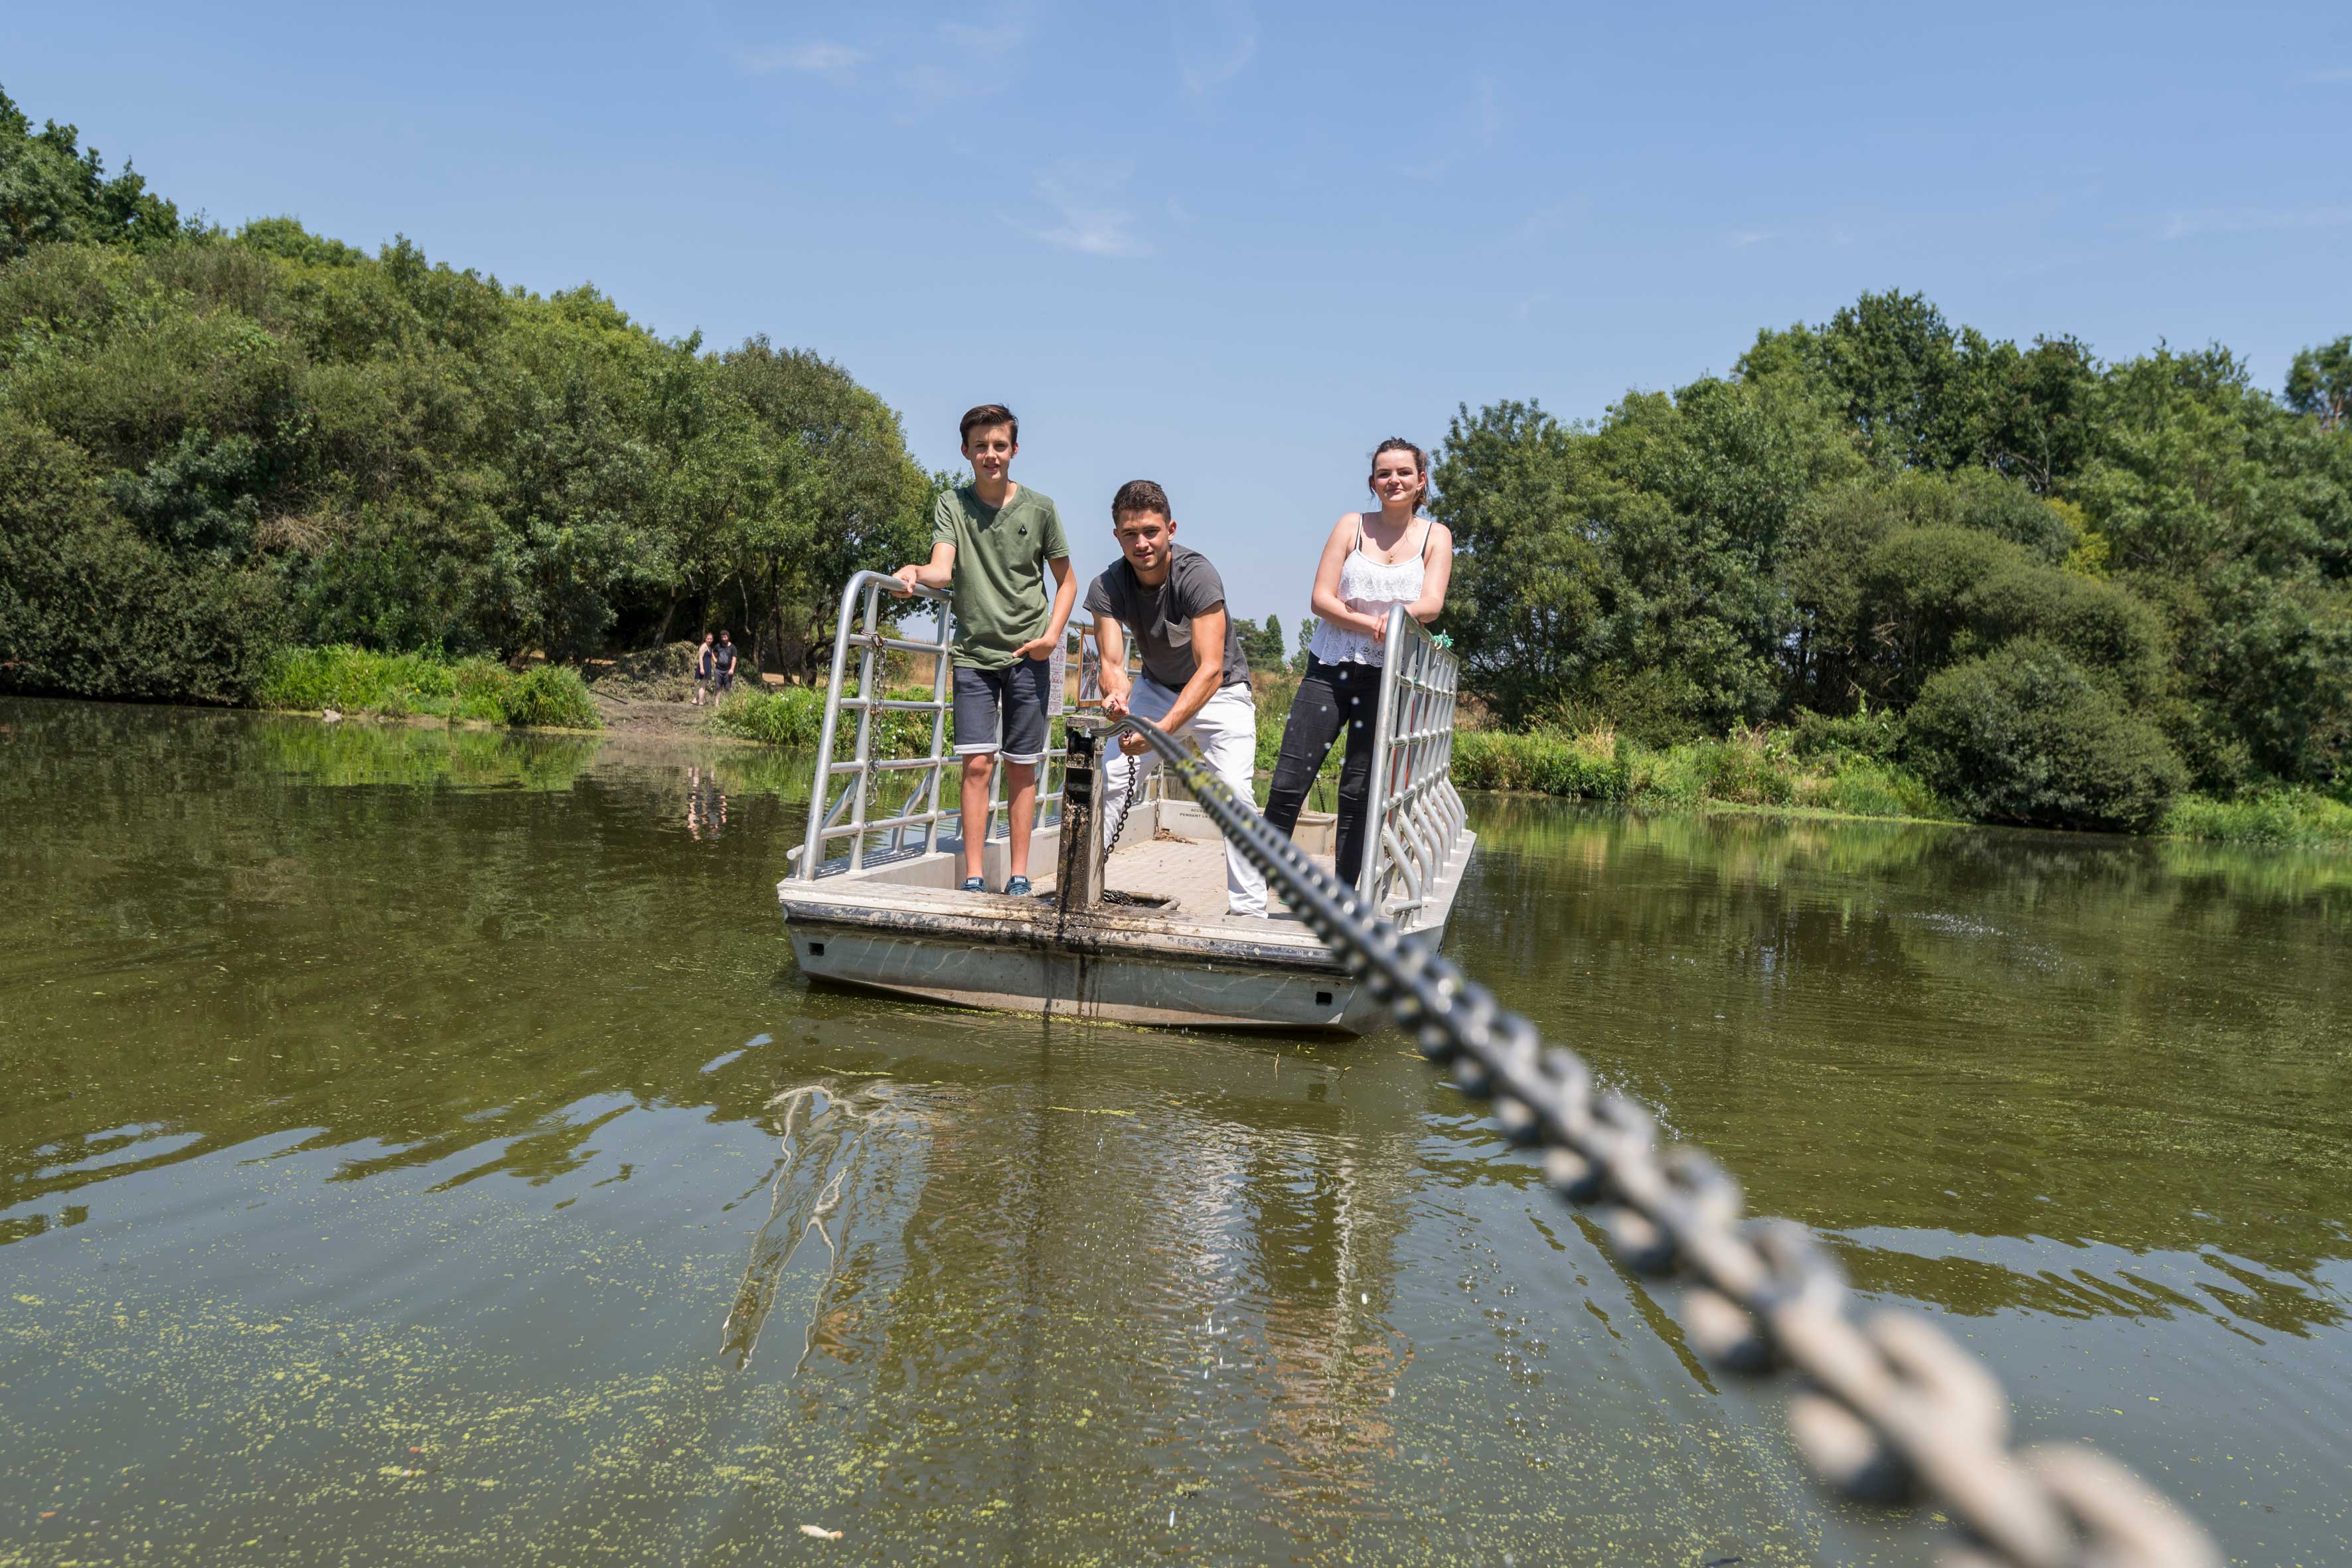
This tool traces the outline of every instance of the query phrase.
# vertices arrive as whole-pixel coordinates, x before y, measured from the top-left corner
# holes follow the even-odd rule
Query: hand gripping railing
[[[1681,1316],[1690,1342],[1715,1363],[1743,1374],[1790,1369],[1805,1380],[1788,1408],[1791,1435],[1813,1468],[1838,1490],[1858,1500],[1894,1503],[1931,1496],[1961,1527],[1963,1537],[1938,1559],[1944,1568],[2219,1568],[2220,1553],[2200,1528],[2125,1467],[2088,1447],[2059,1444],[2011,1449],[2007,1398],[1988,1369],[1924,1315],[1885,1310],[1858,1323],[1844,1271],[1807,1228],[1790,1220],[1745,1217],[1739,1184],[1695,1145],[1658,1145],[1654,1119],[1631,1098],[1597,1092],[1587,1063],[1543,1037],[1430,947],[1380,917],[1361,892],[1341,886],[1156,726],[1129,717],[1122,726],[1139,731],[1229,839],[1278,886],[1294,910],[1469,1094],[1493,1099],[1496,1122],[1513,1143],[1546,1146],[1546,1182],[1570,1202],[1592,1207],[1615,1253],[1639,1273],[1685,1280]]]
[[[911,595],[932,607],[933,633],[921,639],[897,637],[888,623],[908,605],[895,575],[864,571],[852,577],[842,594],[803,845],[793,852],[795,879],[801,879],[939,849],[941,825],[961,820],[960,784],[950,788],[961,762],[950,750],[954,633],[951,595],[916,585]],[[1066,668],[1075,661],[1081,669],[1078,706],[1100,703],[1091,621],[1074,616],[1066,629],[1064,647],[1052,672],[1053,712],[1060,713]],[[929,746],[920,757],[877,758],[876,716],[893,711],[928,713],[931,719]],[[927,699],[892,698],[887,695],[887,657],[893,650],[932,658],[931,693]],[[1057,813],[1063,794],[1061,747],[1050,739],[1037,784],[1037,823],[1042,826]],[[992,772],[986,837],[1004,837],[1010,804],[1004,799],[1004,769]],[[893,775],[912,775],[893,806],[878,816],[869,816],[879,781]],[[854,715],[854,737],[847,758],[836,759],[843,714]],[[827,861],[825,846],[845,837],[851,842],[842,865]],[[868,839],[883,835],[877,848]]]
[[[1383,637],[1384,649],[1367,813],[1370,837],[1357,889],[1373,910],[1409,931],[1425,923],[1429,900],[1466,826],[1466,808],[1450,776],[1459,667],[1402,605],[1391,606]]]

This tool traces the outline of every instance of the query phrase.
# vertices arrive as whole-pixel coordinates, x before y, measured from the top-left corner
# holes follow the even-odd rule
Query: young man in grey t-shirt
[[[1085,602],[1097,626],[1105,713],[1115,719],[1132,713],[1196,744],[1213,772],[1246,801],[1253,799],[1256,724],[1247,666],[1227,609],[1222,579],[1204,555],[1172,542],[1176,526],[1163,489],[1150,480],[1134,480],[1121,487],[1112,503],[1114,533],[1123,557],[1094,579]],[[1128,795],[1156,762],[1139,735],[1121,738],[1121,753],[1104,767],[1103,820],[1117,821]],[[1265,878],[1230,841],[1227,846],[1228,913],[1262,918],[1267,913]],[[1126,637],[1134,637],[1143,667],[1142,679],[1130,683],[1125,670]]]

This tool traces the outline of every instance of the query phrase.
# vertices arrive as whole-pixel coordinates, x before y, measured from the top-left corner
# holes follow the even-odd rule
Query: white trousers
[[[1222,687],[1174,736],[1195,743],[1212,773],[1228,784],[1244,802],[1254,802],[1256,714],[1248,686],[1234,684]],[[1102,810],[1106,835],[1117,821],[1129,791],[1139,784],[1160,760],[1154,752],[1130,757],[1116,747],[1105,769]],[[1229,914],[1263,918],[1266,912],[1266,887],[1264,876],[1229,840],[1226,846]],[[1148,678],[1139,678],[1130,689],[1129,708],[1136,716],[1157,722],[1173,708],[1178,696]]]

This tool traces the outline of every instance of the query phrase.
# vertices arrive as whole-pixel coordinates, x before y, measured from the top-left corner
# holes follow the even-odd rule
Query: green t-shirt
[[[935,508],[932,541],[955,546],[951,583],[956,623],[954,665],[992,670],[1012,665],[1016,648],[1045,634],[1050,620],[1051,598],[1045,586],[1045,562],[1070,554],[1054,501],[1023,486],[1002,510],[986,506],[970,485],[943,492]]]

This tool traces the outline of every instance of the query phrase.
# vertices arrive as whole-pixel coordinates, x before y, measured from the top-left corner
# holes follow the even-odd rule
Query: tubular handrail
[[[1466,826],[1466,806],[1450,777],[1459,664],[1402,605],[1392,605],[1385,630],[1372,768],[1367,804],[1368,840],[1356,889],[1376,913],[1409,931],[1425,923],[1430,899]]]
[[[949,592],[916,585],[911,595],[931,606],[936,628],[928,640],[898,636],[889,624],[907,605],[895,575],[869,571],[853,574],[841,596],[805,835],[791,856],[797,880],[939,849],[942,825],[961,819],[961,793],[948,783],[961,761],[950,749],[954,634],[953,598]],[[1069,667],[1075,662],[1080,674],[1076,707],[1099,706],[1098,654],[1091,618],[1073,615],[1053,664],[1049,719],[1057,719],[1065,710]],[[931,715],[929,743],[923,756],[877,758],[875,715],[892,711]],[[883,660],[892,651],[929,656],[933,660],[929,699],[887,697]],[[1050,738],[1037,784],[1036,826],[1056,817],[1064,793],[1062,748]],[[1007,837],[1010,826],[1003,768],[992,772],[986,838]],[[869,816],[878,779],[915,774],[895,806]],[[835,759],[844,715],[852,715],[856,729],[848,758]],[[845,864],[830,864],[825,847],[842,837],[850,841]],[[869,849],[869,836],[886,835],[878,847]]]

